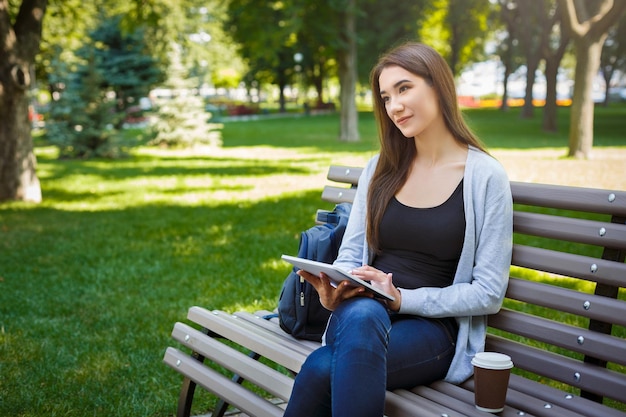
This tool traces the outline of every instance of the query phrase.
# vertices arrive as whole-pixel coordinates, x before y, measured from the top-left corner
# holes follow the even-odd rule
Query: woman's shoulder
[[[372,156],[365,165],[362,173],[362,177],[369,179],[373,174],[380,156],[379,154],[375,154],[377,155]]]
[[[475,185],[480,187],[482,184],[487,182],[492,183],[495,181],[503,187],[508,188],[509,186],[509,179],[505,169],[501,163],[496,158],[477,148],[470,147],[467,161],[466,176],[471,176]]]
[[[366,165],[366,168],[371,169],[375,167],[379,159],[380,155],[381,154],[377,153],[369,159]]]
[[[506,174],[505,170],[501,163],[494,157],[486,152],[474,147],[470,146],[468,155],[467,162],[470,168],[487,173],[491,171],[499,175]]]

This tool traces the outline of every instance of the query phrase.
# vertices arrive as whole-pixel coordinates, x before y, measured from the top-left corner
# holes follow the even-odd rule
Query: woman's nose
[[[403,107],[401,101],[396,98],[389,98],[388,101],[387,106],[388,112],[393,113],[398,111],[402,109]]]

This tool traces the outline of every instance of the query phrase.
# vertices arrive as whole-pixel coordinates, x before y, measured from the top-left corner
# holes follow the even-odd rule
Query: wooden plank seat
[[[511,182],[514,204],[514,244],[510,281],[504,305],[499,313],[489,317],[488,350],[502,352],[511,356],[515,365],[507,393],[507,404],[500,416],[626,417],[626,263],[626,192],[573,187]],[[172,336],[182,347],[167,347],[163,361],[184,376],[176,415],[181,417],[190,415],[196,384],[213,393],[221,399],[213,412],[214,416],[222,416],[230,405],[251,416],[280,416],[291,392],[293,381],[307,355],[319,345],[314,342],[297,340],[280,329],[276,315],[269,311],[226,313],[193,306],[186,317],[190,323],[175,323]],[[441,381],[412,389],[387,392],[385,411],[386,416],[486,416],[473,406],[473,379],[458,386]],[[322,200],[333,203],[349,202],[353,199],[361,168],[331,166],[327,178],[336,183],[323,188]],[[317,213],[317,222],[324,222],[326,211],[322,210]]]

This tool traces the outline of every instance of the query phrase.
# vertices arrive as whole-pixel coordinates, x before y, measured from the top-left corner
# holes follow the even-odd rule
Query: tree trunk
[[[549,132],[558,132],[558,125],[557,84],[558,70],[565,51],[570,41],[570,35],[564,22],[561,7],[557,4],[552,19],[550,19],[549,27],[546,27],[547,31],[554,33],[554,28],[559,26],[559,44],[554,49],[549,41],[544,44],[544,50],[546,86],[546,99],[543,114],[543,130]]]
[[[508,80],[510,75],[510,71],[508,66],[505,66],[503,84],[503,92],[501,100],[500,110],[506,112],[510,111],[509,110],[508,99]]]
[[[588,44],[585,42],[576,41],[576,54],[575,81],[571,112],[569,138],[569,149],[568,156],[579,158],[589,158],[590,156],[593,144],[593,134],[594,104],[592,94],[592,89],[593,81],[599,67],[600,57],[605,36],[593,42]]]
[[[0,201],[11,200],[18,200],[36,202],[41,202],[41,194],[40,185],[36,172],[36,160],[33,150],[33,142],[31,134],[31,126],[28,113],[28,100],[27,93],[14,85],[10,80],[11,76],[3,66],[0,76],[0,114],[3,115],[0,127]]]
[[[279,113],[286,113],[286,104],[285,89],[288,83],[288,78],[284,68],[277,68],[276,70],[278,75],[277,79],[277,83],[279,90]]]
[[[604,0],[592,3],[579,0],[559,0],[559,4],[563,9],[563,18],[574,40],[576,53],[575,84],[570,118],[569,144],[568,157],[589,158],[593,144],[593,131],[594,105],[592,95],[593,79],[600,66],[602,48],[610,27],[618,21],[626,8],[626,1]]]
[[[340,88],[340,140],[352,142],[359,141],[358,122],[358,114],[355,101],[357,78],[356,53],[357,49],[356,40],[356,0],[349,0],[345,11],[342,12],[343,16],[342,22],[345,25],[341,31],[343,46],[338,54],[338,60]]]
[[[533,91],[534,84],[536,77],[536,71],[538,67],[539,61],[538,57],[534,56],[528,57],[527,55],[527,66],[526,83],[524,103],[520,117],[524,119],[529,119],[533,118],[534,114]]]
[[[546,63],[545,73],[546,81],[546,92],[545,103],[543,113],[543,130],[550,132],[558,132],[557,113],[557,81],[558,69],[560,58],[557,60],[546,57],[545,63]]]
[[[535,0],[531,2],[525,2],[519,5],[521,22],[525,27],[520,33],[520,40],[526,61],[527,70],[524,103],[520,117],[524,119],[528,119],[533,118],[534,114],[533,93],[533,89],[536,76],[536,71],[542,58],[543,47],[545,40],[544,25],[542,24],[544,19],[543,13],[545,9],[543,1]]]
[[[503,83],[503,87],[502,102],[499,110],[505,111],[505,112],[509,110],[508,99],[508,82],[510,75],[512,71],[513,63],[514,46],[513,37],[513,33],[509,32],[506,42],[506,50],[502,57],[504,66]],[[512,25],[506,25],[510,27]]]
[[[613,76],[614,71],[614,67],[611,67],[611,70],[603,69],[602,72],[605,83],[605,94],[603,102],[603,107],[608,107],[608,106],[610,99],[610,82]]]
[[[29,103],[28,90],[32,85],[31,75],[35,57],[39,50],[42,24],[47,2],[43,0],[24,0],[12,27],[8,0],[0,0],[0,42],[3,46],[0,50],[0,121],[0,193],[0,201],[15,200],[41,202],[41,188],[36,172],[36,159],[34,153],[28,107]]]
[[[324,64],[320,63],[315,66],[311,72],[312,74],[312,78],[314,87],[317,94],[317,102],[316,104],[318,108],[322,108],[324,103],[323,90],[323,83],[325,75]]]

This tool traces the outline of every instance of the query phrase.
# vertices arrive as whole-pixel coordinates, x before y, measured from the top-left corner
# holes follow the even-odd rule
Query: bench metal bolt
[[[189,341],[190,340],[190,336],[188,335],[185,336],[185,341]]]
[[[580,381],[581,377],[581,374],[577,372],[574,375],[574,380],[576,381]]]
[[[579,345],[583,345],[585,340],[586,339],[582,336],[578,336],[577,341],[577,342]]]
[[[573,395],[569,394],[567,394],[566,396],[565,394],[565,399],[568,400],[570,400],[574,398]]]
[[[588,301],[585,301],[583,305],[583,307],[585,310],[589,310],[591,305],[592,304]]]
[[[550,409],[552,408],[552,404],[546,403],[545,405],[544,403],[544,408],[546,409]]]
[[[617,196],[613,193],[610,193],[608,197],[608,201],[611,203],[615,201],[616,197]]]
[[[603,227],[599,229],[599,236],[604,236],[606,233],[606,229]]]
[[[180,366],[182,362],[181,362],[180,358],[178,361],[177,359],[176,366],[179,367]]]
[[[525,416],[525,412],[521,411],[519,411],[518,410],[517,415],[521,416]]]
[[[597,272],[598,268],[597,263],[596,265],[595,263],[591,265],[590,270],[593,273]]]

